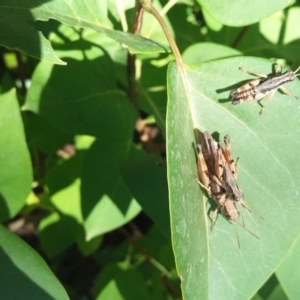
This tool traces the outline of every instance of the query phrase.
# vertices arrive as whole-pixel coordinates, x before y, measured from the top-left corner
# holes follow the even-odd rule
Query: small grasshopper
[[[223,150],[223,154],[225,159],[227,163],[230,167],[230,169],[235,178],[236,180],[237,178],[237,174],[238,162],[239,158],[238,157],[236,161],[235,164],[231,154],[230,140],[230,136],[229,135],[225,135],[224,137],[224,141],[225,147]]]
[[[231,165],[228,165],[228,163],[225,158],[223,154],[224,150],[221,147],[220,143],[218,143],[217,157],[216,162],[216,167],[217,177],[221,180],[223,188],[225,189],[227,194],[230,198],[231,200],[239,202],[243,202],[244,197],[242,193],[237,184],[237,176],[236,172],[235,175],[231,170]]]
[[[225,189],[231,200],[239,202],[242,206],[248,210],[248,211],[253,212],[253,210],[249,208],[244,200],[244,197],[242,193],[237,184],[237,177],[238,163],[239,157],[234,163],[231,152],[230,141],[230,136],[225,134],[224,141],[225,147],[226,148],[222,149],[219,142],[218,145],[218,150],[219,162],[223,165],[222,170],[223,168],[222,177],[223,185]],[[263,219],[257,212],[255,212],[259,217]],[[223,155],[221,157],[221,150]]]
[[[232,99],[232,104],[234,105],[245,102],[257,101],[262,100],[266,95],[265,105],[261,104],[262,107],[260,111],[261,115],[267,104],[272,98],[275,93],[278,89],[282,91],[285,94],[299,99],[300,98],[292,94],[282,86],[285,84],[294,80],[300,74],[296,74],[300,68],[300,67],[295,71],[289,70],[282,74],[281,65],[277,64],[275,66],[275,76],[270,76],[263,74],[247,71],[241,67],[238,69],[244,72],[261,78],[253,80],[246,83],[237,89],[230,92],[230,96]]]

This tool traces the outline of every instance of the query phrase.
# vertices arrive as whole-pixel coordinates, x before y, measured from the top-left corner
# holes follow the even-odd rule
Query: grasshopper
[[[237,178],[237,174],[238,162],[239,158],[238,157],[236,161],[235,164],[231,154],[230,140],[230,136],[229,135],[225,135],[224,138],[224,142],[225,146],[223,150],[223,154],[226,161],[229,166],[231,171],[235,178],[236,180]]]
[[[216,202],[217,206],[213,213],[213,217],[210,218],[212,223],[211,224],[211,230],[216,222],[218,210],[219,212],[220,210],[222,214],[226,219],[234,224],[238,224],[255,237],[259,239],[260,238],[246,228],[243,219],[243,225],[237,222],[240,215],[240,213],[236,207],[236,201],[232,201],[224,188],[214,182],[213,176],[210,173],[204,158],[201,145],[197,145],[198,159],[198,171],[200,180],[201,181],[197,180],[200,186],[206,190],[210,198],[211,198]],[[238,247],[240,248],[239,238],[236,226],[235,225],[235,229],[238,243]]]
[[[238,210],[236,208],[235,203],[231,201],[227,201],[228,197],[224,188],[219,183],[215,182],[214,176],[210,173],[205,160],[202,149],[202,146],[198,144],[197,146],[198,166],[198,172],[200,180],[201,181],[197,180],[200,186],[207,191],[208,196],[216,202],[217,206],[216,210],[213,213],[211,228],[212,229],[214,225],[216,220],[217,212],[220,210],[222,214],[227,220],[235,222],[238,220],[239,214]]]
[[[262,109],[261,107],[260,113],[261,115],[267,104],[272,98],[275,93],[278,89],[285,94],[299,99],[300,98],[292,94],[282,86],[285,84],[294,80],[299,74],[297,73],[300,67],[294,71],[290,70],[282,73],[281,65],[275,63],[275,76],[270,76],[245,70],[241,67],[238,69],[244,72],[261,78],[252,80],[246,83],[237,89],[230,92],[230,96],[232,99],[232,104],[234,105],[245,102],[257,101],[261,100],[266,97],[264,105],[261,103]]]
[[[244,202],[244,197],[242,193],[237,184],[237,177],[238,163],[239,157],[234,163],[231,152],[230,141],[230,136],[225,134],[224,141],[225,146],[223,150],[221,147],[219,142],[218,145],[218,155],[219,159],[218,160],[222,165],[222,177],[223,185],[225,189],[231,200],[239,202],[242,206],[248,210],[248,211],[253,212],[253,210],[249,208],[245,201]],[[257,212],[255,212],[259,217],[263,219]],[[221,153],[222,150],[222,155]]]
[[[207,192],[209,197],[210,197],[219,205],[212,215],[216,216],[218,210],[220,210],[224,217],[229,220],[237,221],[239,213],[234,204],[227,204],[227,200],[234,201],[240,201],[243,197],[237,185],[234,177],[226,163],[225,159],[220,148],[220,144],[216,142],[208,132],[204,132],[203,137],[201,141],[201,145],[197,144],[198,162],[198,172],[200,180],[199,183]],[[215,223],[212,217],[212,228]],[[230,182],[224,182],[224,178]],[[231,153],[229,153],[229,154],[231,158]]]
[[[217,177],[221,180],[223,188],[225,189],[227,194],[230,198],[231,200],[239,202],[243,202],[244,197],[242,193],[237,184],[237,176],[236,172],[235,174],[231,171],[231,167],[227,162],[223,154],[224,150],[221,147],[220,143],[218,143],[216,166]]]
[[[203,151],[203,155],[206,162],[208,166],[208,170],[214,183],[220,186],[225,190],[227,195],[234,201],[243,202],[243,195],[240,190],[238,186],[236,181],[237,177],[237,162],[235,165],[232,157],[230,147],[230,139],[228,135],[224,137],[225,143],[225,150],[222,149],[220,143],[217,143],[208,132],[204,132],[201,144]]]

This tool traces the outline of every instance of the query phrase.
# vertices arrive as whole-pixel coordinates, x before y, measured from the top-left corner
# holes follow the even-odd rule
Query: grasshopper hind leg
[[[297,100],[299,100],[299,97],[289,92],[286,88],[282,87],[280,87],[279,90],[286,95],[293,97]]]
[[[274,95],[276,91],[271,91],[273,92],[270,92],[267,96],[264,101],[264,104],[261,103],[261,102],[263,99],[259,101],[260,106],[261,104],[261,109],[259,113],[261,116],[263,112],[266,107],[267,103],[271,100]]]
[[[268,78],[268,75],[260,73],[258,73],[246,70],[244,68],[240,67],[239,66],[239,70],[250,75],[256,76],[262,78]]]
[[[211,223],[210,230],[212,231],[217,219],[218,215],[219,207],[215,207],[217,208],[213,211],[213,213],[211,217],[209,215],[210,221],[211,219]]]

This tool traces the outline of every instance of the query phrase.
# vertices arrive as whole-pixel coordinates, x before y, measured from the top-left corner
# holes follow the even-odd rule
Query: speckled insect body
[[[259,79],[252,80],[243,85],[235,90],[230,92],[230,96],[232,100],[232,104],[235,105],[241,103],[263,100],[262,99],[267,96],[265,103],[262,108],[260,112],[261,115],[268,101],[270,101],[274,94],[279,88],[284,94],[295,97],[296,99],[300,99],[291,93],[282,86],[287,83],[291,82],[300,74],[296,74],[300,68],[300,67],[295,71],[289,70],[284,73],[281,73],[281,66],[277,64],[275,66],[275,76],[268,76],[263,74],[247,71],[243,68],[239,68],[239,70],[252,75],[260,77]]]

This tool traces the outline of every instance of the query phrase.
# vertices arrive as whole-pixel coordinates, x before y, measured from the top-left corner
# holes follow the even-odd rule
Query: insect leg
[[[219,206],[217,206],[217,207],[213,212],[212,217],[210,217],[211,223],[210,230],[212,230],[215,224],[217,219],[217,215],[219,210]]]
[[[248,206],[244,200],[243,200],[239,202],[241,203],[240,204],[246,209],[250,212],[252,213],[252,212],[254,213],[263,220],[265,219],[257,212],[249,207]]]
[[[214,211],[212,215],[212,217],[210,217],[211,221],[211,225],[210,229],[212,230],[216,222],[217,218],[218,211],[221,210],[222,213],[222,208],[224,207],[224,203],[227,201],[226,194],[224,193],[218,197],[215,195],[214,194],[213,199],[216,203],[217,204],[217,208]]]
[[[277,75],[281,74],[282,69],[282,65],[280,64],[275,64],[274,68],[275,72],[276,76]]]
[[[274,91],[270,92],[265,99],[265,100],[264,104],[261,104],[260,102],[261,108],[261,109],[259,113],[261,115],[267,104],[272,98],[274,95],[276,91],[275,89]]]
[[[239,70],[245,73],[256,76],[262,78],[268,78],[268,75],[260,73],[252,72],[253,71],[248,71],[241,67],[239,67]]]
[[[239,223],[237,221],[238,226],[239,225],[252,235],[258,239],[260,239],[260,238],[248,229]]]
[[[239,238],[236,224],[234,222],[233,226],[234,224],[237,239],[239,250],[240,248],[240,242]]]
[[[299,97],[294,95],[291,93],[285,88],[284,87],[280,87],[279,90],[285,94],[293,97],[296,99],[299,99]]]
[[[205,190],[206,190],[209,196],[211,195],[211,190],[208,188],[203,184],[202,183],[196,176],[195,179],[200,186]]]

